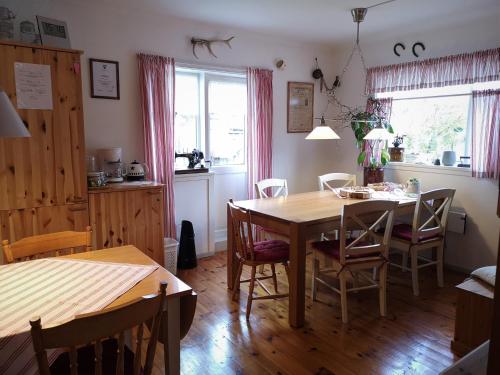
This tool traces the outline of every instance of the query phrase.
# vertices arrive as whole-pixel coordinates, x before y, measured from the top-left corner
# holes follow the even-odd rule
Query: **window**
[[[244,169],[246,162],[246,110],[247,106],[246,89],[246,78],[243,74],[222,73],[182,68],[176,68],[175,139],[175,152],[191,152],[194,147],[204,152],[205,160],[210,160],[212,166],[216,169]],[[185,168],[186,160],[179,157],[176,161],[176,168]]]
[[[378,94],[377,98],[389,97],[393,98],[390,122],[395,134],[404,135],[405,162],[432,164],[436,158],[441,159],[443,151],[455,151],[458,161],[461,156],[471,156],[470,139],[470,120],[469,115],[473,90],[483,90],[493,88],[500,88],[500,82],[490,82],[472,85],[462,85]]]

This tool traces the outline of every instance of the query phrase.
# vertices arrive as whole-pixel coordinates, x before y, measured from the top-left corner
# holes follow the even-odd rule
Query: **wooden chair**
[[[18,261],[29,260],[37,257],[50,256],[52,252],[56,256],[60,255],[62,250],[68,250],[69,253],[73,254],[76,248],[81,248],[87,251],[92,250],[92,229],[88,225],[85,232],[66,231],[39,235],[24,238],[11,244],[6,240],[2,241],[2,245],[4,256],[4,262],[11,263]]]
[[[78,316],[71,320],[59,325],[42,327],[40,316],[30,320],[32,338],[40,375],[50,375],[52,371],[49,367],[46,349],[69,348],[69,366],[71,375],[82,373],[108,374],[113,372],[117,374],[131,373],[135,375],[142,374],[146,375],[151,374],[155,352],[161,325],[163,337],[167,337],[167,300],[166,296],[167,282],[160,282],[160,290],[158,295],[146,295],[126,305],[97,312]],[[126,365],[126,354],[131,351],[125,347],[124,331],[137,327],[136,351]],[[144,368],[142,369],[141,356],[144,327],[149,320],[153,320],[151,333],[147,348]],[[114,336],[118,336],[117,347],[112,353],[107,353],[102,349],[110,347],[108,339],[115,340]],[[166,371],[168,362],[167,347],[164,344],[165,366]],[[67,373],[67,368],[61,371]],[[68,356],[67,352],[61,356]],[[55,364],[61,359],[59,357]]]
[[[411,261],[412,283],[414,296],[419,296],[418,269],[436,264],[437,270],[437,279],[439,288],[443,286],[443,261],[444,243],[448,213],[455,193],[455,189],[437,189],[418,195],[412,224],[398,224],[394,226],[392,236],[391,247],[403,253],[403,260],[402,265],[391,263],[391,265],[407,270],[408,255],[410,255]],[[421,250],[426,250],[436,248],[437,259],[435,261],[418,255]],[[423,264],[418,265],[418,260],[423,261]]]
[[[272,179],[268,179],[262,180],[256,183],[255,184],[255,189],[257,198],[269,198],[270,196],[274,197],[285,196],[285,198],[288,194],[287,179],[278,179],[274,178]],[[266,192],[266,190],[270,190],[270,192]]]
[[[287,179],[280,179],[274,178],[272,179],[266,179],[255,183],[255,190],[257,198],[262,199],[262,198],[277,197],[283,196],[284,197],[288,196]],[[261,230],[265,240],[281,240],[289,242],[289,237],[269,228],[257,228],[257,231]],[[264,267],[263,265],[259,267],[259,273],[264,274]]]
[[[239,264],[232,297],[234,301],[241,283],[249,282],[249,291],[246,312],[246,318],[249,319],[253,300],[268,299],[272,299],[288,297],[288,294],[278,294],[278,286],[275,268],[275,264],[279,263],[283,264],[288,277],[289,244],[284,241],[278,240],[267,240],[258,242],[254,242],[252,232],[251,216],[249,212],[234,205],[231,199],[228,204],[230,209],[231,219],[231,224],[233,228],[234,241],[236,249],[228,249],[228,251],[235,251],[235,256]],[[256,277],[256,268],[267,263],[271,266],[272,276],[266,276]],[[255,283],[259,284],[267,294],[266,296],[253,297]],[[272,278],[276,295],[273,295],[261,281]],[[251,275],[250,279],[240,280],[244,265],[251,267]]]
[[[348,323],[347,296],[348,292],[374,288],[379,288],[380,315],[386,316],[386,289],[388,252],[395,208],[398,202],[376,200],[344,205],[342,212],[339,240],[316,241],[312,244],[313,252],[312,298],[314,302],[317,298],[317,292],[318,282],[326,286],[330,289],[340,294],[341,302],[342,319],[343,323]],[[379,271],[379,280],[374,280],[360,271],[369,271],[376,267]],[[354,228],[360,231],[360,235],[355,239],[347,239],[347,231]],[[328,275],[339,280],[340,288],[330,284],[323,276]],[[321,269],[320,267],[320,258],[332,265]],[[382,225],[386,225],[383,235],[376,233],[376,229]],[[358,286],[359,275],[365,280],[368,285]],[[348,275],[352,276],[353,287],[347,288]],[[365,222],[369,220],[371,224]]]
[[[332,182],[341,182],[339,187],[356,186],[356,175],[344,173],[330,173],[324,175],[318,176],[319,191],[322,191],[326,189],[333,190],[335,187],[330,184]]]
[[[334,189],[339,187],[356,186],[356,175],[344,173],[330,173],[324,175],[318,176],[318,183],[320,191],[329,190],[334,191]],[[321,240],[338,239],[338,230],[336,229],[328,233],[321,233]],[[338,186],[332,186],[331,184],[332,182],[339,183]]]

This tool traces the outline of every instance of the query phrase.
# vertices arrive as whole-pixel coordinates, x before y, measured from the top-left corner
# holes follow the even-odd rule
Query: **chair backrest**
[[[237,257],[246,260],[254,260],[254,242],[252,232],[251,219],[250,212],[234,205],[233,201],[231,198],[228,203],[230,210],[231,218],[231,222],[233,230],[233,236],[236,247]]]
[[[356,175],[344,173],[331,173],[319,176],[318,177],[319,190],[322,191],[326,189],[332,190],[337,187],[356,186]],[[344,183],[339,186],[332,186],[329,182],[340,182]]]
[[[109,309],[94,313],[80,315],[69,321],[59,325],[42,327],[40,316],[30,320],[32,338],[40,374],[45,375],[50,375],[50,371],[47,356],[46,349],[69,348],[70,366],[71,375],[77,375],[77,346],[86,345],[94,342],[95,350],[95,374],[102,374],[102,339],[118,336],[118,345],[116,369],[118,374],[124,374],[124,332],[137,326],[137,337],[134,361],[134,375],[141,374],[141,355],[144,326],[149,320],[153,319],[149,342],[147,347],[145,364],[143,374],[151,374],[155,352],[161,325],[163,329],[162,334],[165,338],[167,334],[167,300],[166,296],[167,282],[161,281],[158,295],[146,295],[123,306]]]
[[[57,257],[64,249],[68,253],[74,253],[76,249],[82,248],[85,252],[92,250],[92,229],[88,225],[85,232],[66,231],[33,236],[24,238],[11,244],[6,240],[2,241],[2,246],[4,254],[5,263],[11,263],[17,261],[29,260],[38,257],[50,256],[52,252]]]
[[[416,243],[419,242],[419,238],[427,238],[435,236],[439,236],[444,237],[446,229],[448,213],[452,203],[455,191],[454,189],[438,189],[419,194],[417,199],[412,226],[412,243]]]
[[[343,265],[352,261],[359,261],[359,257],[367,258],[374,257],[381,257],[388,258],[389,246],[393,227],[394,213],[398,203],[394,201],[380,200],[368,200],[370,201],[361,202],[343,206],[342,212],[340,234],[340,263]],[[347,232],[354,230],[360,230],[360,235],[352,241],[347,242]],[[384,233],[377,233],[377,228],[384,227]]]
[[[262,180],[256,183],[255,184],[255,189],[257,198],[267,198],[271,196],[274,197],[285,196],[285,198],[288,194],[287,179],[278,179],[272,178],[274,179],[268,179]],[[269,188],[270,192],[266,192]]]

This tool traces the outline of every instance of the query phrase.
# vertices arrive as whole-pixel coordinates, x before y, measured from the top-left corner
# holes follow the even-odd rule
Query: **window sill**
[[[466,168],[451,166],[441,166],[422,164],[411,163],[401,162],[391,162],[384,168],[395,170],[399,170],[415,172],[426,173],[431,173],[443,175],[443,174],[461,176],[468,177],[472,177],[472,173],[471,168]]]

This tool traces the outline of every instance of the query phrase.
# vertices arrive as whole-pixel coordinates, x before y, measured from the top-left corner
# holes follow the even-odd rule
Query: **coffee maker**
[[[103,170],[105,174],[107,182],[112,183],[118,183],[123,182],[126,175],[126,168],[122,160],[122,148],[110,148],[108,149],[102,149],[98,151],[99,156],[100,160],[101,170]]]

